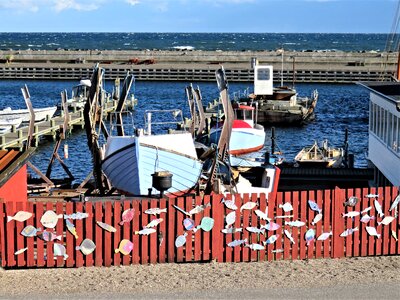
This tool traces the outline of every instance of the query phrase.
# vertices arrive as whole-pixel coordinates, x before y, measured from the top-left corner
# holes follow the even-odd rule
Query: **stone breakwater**
[[[273,65],[275,77],[278,81],[282,75],[285,81],[292,81],[294,75],[297,82],[345,82],[387,80],[393,75],[396,69],[397,59],[397,53],[375,52],[309,51],[303,52],[287,51],[282,53],[278,51],[191,51],[187,50],[175,51],[152,50],[134,51],[110,50],[0,50],[0,79],[24,78],[29,79],[77,79],[89,76],[95,63],[99,63],[105,68],[109,78],[123,77],[127,71],[133,72],[137,80],[170,80],[193,81],[206,81],[215,80],[214,71],[222,64],[227,72],[228,80],[235,81],[250,81],[254,78],[250,62],[256,57],[260,64]]]

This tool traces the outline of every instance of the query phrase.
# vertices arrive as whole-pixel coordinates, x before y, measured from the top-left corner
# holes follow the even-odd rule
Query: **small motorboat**
[[[332,148],[328,147],[328,142],[326,139],[323,143],[322,147],[319,147],[317,141],[310,147],[305,147],[296,155],[294,159],[298,166],[330,168],[336,168],[341,167],[343,162],[344,156],[344,150],[341,148]]]
[[[24,122],[29,122],[30,118],[30,114],[28,109],[13,109],[10,107],[8,107],[0,111],[0,123],[2,122],[6,122],[11,119],[21,118],[23,123]],[[51,119],[55,113],[57,109],[56,105],[51,107],[38,108],[34,108],[35,120],[36,122]]]

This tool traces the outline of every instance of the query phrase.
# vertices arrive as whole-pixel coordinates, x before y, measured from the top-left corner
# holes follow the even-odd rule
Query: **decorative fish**
[[[255,251],[264,250],[265,248],[265,246],[255,243],[251,243],[253,244],[247,244],[244,246],[250,248],[250,249]]]
[[[347,229],[342,233],[340,235],[341,237],[345,237],[354,233],[354,232],[359,230],[358,227],[354,227],[356,228],[351,228]]]
[[[61,235],[57,235],[53,232],[50,232],[46,230],[45,230],[38,236],[45,241],[50,242],[48,241],[53,241],[57,239],[57,240],[61,241],[62,237]]]
[[[143,228],[143,229],[139,231],[135,231],[136,236],[137,234],[142,235],[149,235],[156,232],[156,229],[152,228]]]
[[[266,245],[276,243],[274,242],[278,239],[279,235],[280,234],[275,234],[277,235],[273,235],[268,238],[264,243],[263,241],[264,245]]]
[[[123,212],[121,217],[122,221],[118,224],[122,226],[126,223],[129,223],[133,219],[135,211],[132,207],[131,209],[128,209]]]
[[[270,253],[283,253],[284,251],[284,249],[275,249],[270,251],[272,252]]]
[[[398,240],[396,232],[393,230],[391,230],[391,233],[393,237],[396,241],[397,243]]]
[[[109,224],[98,221],[96,221],[97,225],[101,227],[103,229],[109,232],[115,232],[117,231],[116,228],[111,225],[109,225]]]
[[[236,217],[236,212],[234,211],[232,212],[230,212],[225,218],[226,225],[225,228],[229,228],[231,225],[235,223]]]
[[[54,259],[56,259],[56,256],[63,256],[63,257],[65,261],[68,257],[68,255],[66,253],[66,249],[64,245],[56,243],[53,244],[53,249]]]
[[[317,240],[322,241],[324,241],[329,238],[333,234],[332,231],[330,232],[326,232],[321,234],[317,239]]]
[[[359,202],[359,198],[355,197],[356,196],[351,196],[351,198],[350,196],[346,202],[344,202],[345,207],[346,206],[350,206],[353,207]]]
[[[149,228],[155,227],[162,222],[163,222],[163,218],[156,218],[158,219],[154,219],[144,227]]]
[[[75,226],[74,225],[69,219],[65,219],[66,225],[69,232],[77,239],[78,239],[78,237]]]
[[[389,210],[390,211],[392,211],[400,202],[400,192],[395,199],[394,200],[394,201],[391,206]]]
[[[227,244],[227,246],[232,247],[234,247],[247,243],[247,238],[243,239],[245,240],[235,240]]]
[[[22,235],[26,237],[30,237],[37,236],[37,232],[39,232],[43,230],[40,228],[35,228],[35,227],[31,225],[27,225],[21,232],[21,236]]]
[[[78,212],[77,213],[69,214],[71,215],[64,214],[64,219],[83,220],[82,219],[90,217],[88,213]]]
[[[186,231],[187,230],[191,230],[195,228],[195,224],[193,220],[189,218],[185,218],[183,221],[183,225]]]
[[[384,216],[383,211],[382,213],[382,208],[380,204],[377,200],[374,200],[374,205],[377,212],[379,216],[379,217],[383,218]]]
[[[250,227],[246,227],[246,230],[252,233],[261,234],[263,234],[265,232],[265,228]]]
[[[395,218],[391,216],[385,216],[383,220],[380,222],[378,222],[378,225],[382,225],[380,224],[386,225],[390,224]]]
[[[167,211],[167,208],[151,208],[144,211],[146,212],[144,213],[149,214],[155,215],[159,214],[168,212]]]
[[[250,210],[259,205],[258,204],[257,202],[247,202],[241,206],[240,211],[241,212],[245,209]]]
[[[133,249],[133,244],[130,240],[126,239],[124,239],[120,241],[119,246],[116,250],[115,248],[115,253],[120,253],[124,255],[128,255]]]
[[[312,222],[310,223],[313,225],[317,224],[320,220],[321,221],[323,217],[322,213],[318,213],[314,218]]]
[[[51,228],[55,228],[58,221],[58,219],[62,219],[63,218],[63,214],[61,214],[57,215],[54,211],[51,210],[47,210],[42,216],[40,220],[40,221],[44,227]]]
[[[162,231],[160,231],[158,235],[159,246],[161,246],[162,243],[164,239],[164,235]]]
[[[367,214],[365,214],[365,216],[364,214],[360,220],[361,222],[366,223],[367,223],[371,220],[375,219],[375,218],[374,216],[370,216]]]
[[[214,224],[214,219],[213,219],[209,217],[203,217],[201,221],[200,225],[197,226],[196,229],[201,229],[206,232],[208,232],[213,228]]]
[[[27,247],[20,249],[15,252],[14,255],[18,255],[23,253],[29,248]]]
[[[305,225],[305,222],[297,220],[295,221],[285,221],[285,225],[291,226],[294,227],[300,227]]]
[[[372,208],[372,206],[370,206],[368,207],[362,211],[361,210],[361,214],[363,214],[369,212]]]
[[[288,212],[293,210],[293,208],[291,204],[292,203],[287,202],[284,204],[279,204],[278,207],[283,209],[285,211],[283,212]]]
[[[348,217],[353,218],[360,215],[360,212],[356,211],[351,211],[347,213],[345,214],[346,213],[342,213],[342,217],[345,218],[343,217]]]
[[[264,228],[269,231],[273,231],[278,230],[281,226],[278,224],[273,222],[269,222],[269,223],[265,225],[261,225],[261,228]]]
[[[223,202],[225,206],[229,209],[233,210],[237,210],[239,208],[236,205],[234,200],[225,200],[224,197],[221,201],[222,204]]]
[[[268,222],[271,221],[271,218],[268,218],[268,208],[267,206],[265,212],[263,212],[260,210],[255,210],[254,212],[260,219],[268,221]]]
[[[380,238],[381,235],[377,233],[377,231],[375,227],[366,226],[366,231],[367,231],[369,235],[373,236],[377,236],[375,237]]]
[[[84,239],[81,244],[80,246],[76,246],[75,250],[80,250],[84,255],[88,255],[92,253],[95,250],[96,246],[94,242],[90,239]]]
[[[309,246],[311,242],[315,239],[315,230],[313,229],[309,229],[305,234],[305,239],[307,243],[307,246]]]
[[[242,232],[242,228],[238,228],[230,227],[229,228],[225,228],[221,230],[221,232],[227,234],[231,234],[237,232]]]
[[[275,216],[274,220],[275,219],[280,219],[291,218],[295,216],[293,215],[285,215],[281,216]]]
[[[32,217],[33,214],[30,212],[23,211],[19,211],[13,216],[7,216],[7,222],[9,222],[13,220],[20,222],[23,222],[27,220]]]
[[[177,247],[178,248],[183,246],[184,244],[185,246],[186,240],[186,236],[189,235],[185,232],[184,234],[177,237],[175,241],[175,247]]]
[[[323,212],[322,211],[319,207],[317,203],[311,200],[308,200],[308,203],[311,209],[311,210],[316,211],[319,213]]]
[[[378,198],[379,196],[379,194],[369,194],[365,195],[365,198]]]
[[[211,204],[209,203],[202,205],[197,205],[196,207],[189,211],[190,216],[191,215],[199,213],[204,211],[207,207],[211,207]]]
[[[284,232],[285,236],[289,239],[292,244],[296,244],[295,243],[294,239],[289,231],[285,229]]]

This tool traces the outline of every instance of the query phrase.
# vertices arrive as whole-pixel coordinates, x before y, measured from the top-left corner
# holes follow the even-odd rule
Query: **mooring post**
[[[275,127],[271,127],[271,154],[274,154],[275,152]]]

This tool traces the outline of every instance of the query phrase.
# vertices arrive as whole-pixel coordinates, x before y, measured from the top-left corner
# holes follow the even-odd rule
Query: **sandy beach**
[[[299,261],[285,261],[238,263],[202,263],[137,265],[117,267],[97,267],[69,269],[0,270],[0,298],[5,299],[11,298],[56,299],[176,299],[292,299],[353,299],[362,297],[364,299],[400,299],[400,256],[395,256],[382,257],[329,259],[322,259]]]

